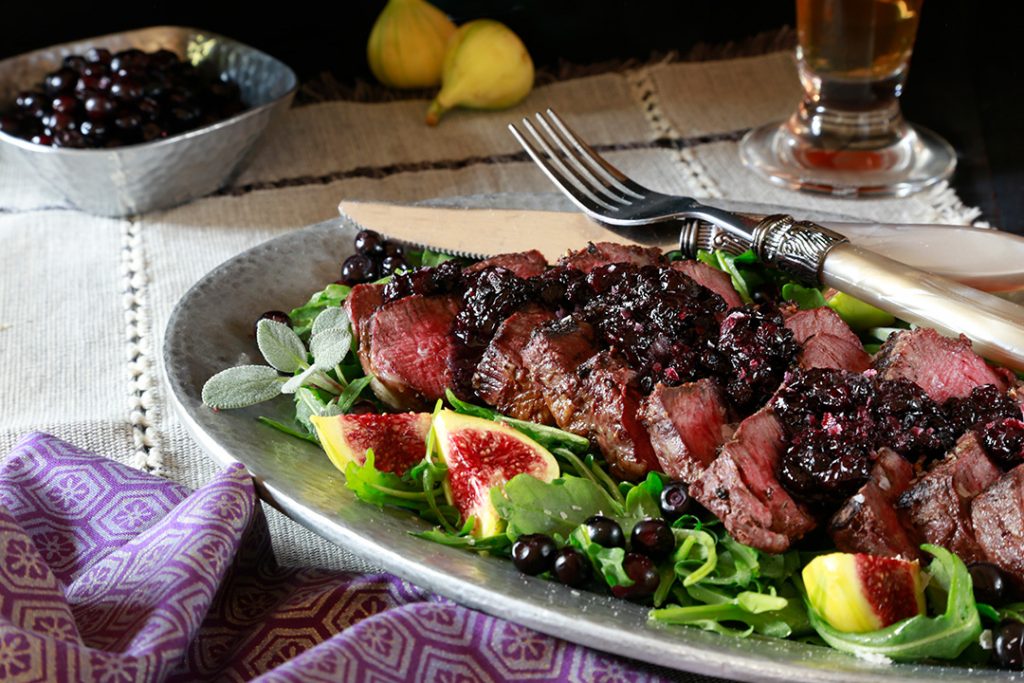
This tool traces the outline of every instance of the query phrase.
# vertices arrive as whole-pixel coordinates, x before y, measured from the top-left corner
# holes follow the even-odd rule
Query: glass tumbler
[[[951,175],[956,165],[956,153],[946,141],[927,129],[907,123],[901,113],[899,101],[915,39],[923,0],[797,0],[798,72],[805,94],[795,113],[787,121],[768,124],[748,132],[740,143],[740,155],[746,165],[774,183],[788,188],[848,197],[873,196],[903,196],[927,187]]]

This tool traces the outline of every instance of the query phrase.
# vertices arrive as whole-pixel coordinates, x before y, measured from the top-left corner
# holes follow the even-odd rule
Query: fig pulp
[[[383,414],[365,413],[311,418],[322,446],[335,466],[343,472],[350,461],[363,465],[368,448],[373,449],[375,466],[380,471],[402,474],[422,459],[425,453],[425,444],[431,421],[431,415],[427,413],[407,413]]]
[[[548,483],[559,475],[559,468],[554,458],[544,447],[507,425],[480,418],[463,415],[444,409],[435,416],[434,427],[437,442],[448,468],[448,489],[453,503],[464,519],[475,517],[473,535],[481,539],[501,532],[502,522],[490,498],[490,490],[496,486],[501,486],[518,474],[528,474]]]
[[[817,556],[803,568],[802,576],[811,605],[834,629],[849,633],[860,633],[877,630],[924,612],[923,582],[917,561],[906,561],[901,559],[864,554],[837,553]]]

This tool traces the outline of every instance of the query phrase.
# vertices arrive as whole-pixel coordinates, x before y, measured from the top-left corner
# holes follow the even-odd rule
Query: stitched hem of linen
[[[538,69],[535,75],[535,87],[562,81],[610,73],[624,73],[659,63],[711,61],[753,56],[793,49],[796,43],[796,31],[791,27],[785,26],[779,29],[767,31],[741,40],[715,44],[699,43],[683,54],[678,51],[656,52],[644,59],[635,58],[610,60],[592,64],[578,64],[562,60],[552,67]],[[353,83],[341,83],[329,72],[324,72],[302,84],[295,97],[295,106],[340,100],[373,103],[418,99],[433,99],[437,88],[425,89],[398,90],[373,82],[358,80]]]
[[[684,139],[671,123],[662,111],[656,85],[650,75],[649,68],[645,67],[626,73],[627,81],[635,98],[657,138]],[[721,197],[722,193],[705,168],[693,153],[693,146],[678,148],[676,157],[683,168],[688,185],[694,188],[693,195],[711,198]]]
[[[130,380],[129,415],[135,452],[130,461],[131,466],[159,475],[163,475],[163,464],[158,435],[153,425],[158,417],[160,404],[156,374],[152,358],[152,344],[151,325],[148,314],[147,278],[142,243],[140,224],[132,220],[125,220],[122,227],[122,247],[121,260],[122,290],[126,331],[126,348]]]

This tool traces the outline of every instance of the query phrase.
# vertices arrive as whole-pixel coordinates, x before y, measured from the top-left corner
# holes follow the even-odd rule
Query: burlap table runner
[[[504,112],[454,112],[433,130],[423,123],[426,101],[327,101],[294,107],[266,140],[240,177],[228,189],[180,207],[123,221],[94,217],[74,211],[9,156],[0,162],[0,453],[5,453],[26,431],[40,430],[195,488],[211,479],[217,467],[191,440],[170,407],[160,360],[165,325],[177,300],[194,282],[223,260],[278,234],[333,217],[340,198],[408,201],[491,192],[550,192],[552,187],[506,131],[506,124],[547,106],[556,109],[584,138],[606,150],[611,161],[643,183],[663,191],[820,209],[893,222],[968,223],[978,218],[978,210],[964,207],[948,186],[900,200],[849,201],[808,196],[775,188],[743,168],[738,159],[737,140],[752,126],[789,115],[801,94],[791,53],[775,52],[766,55],[716,61],[656,63],[542,84],[518,107]],[[280,562],[336,568],[367,569],[367,564],[270,510],[271,533]],[[287,278],[289,273],[268,273],[267,290],[273,292],[273,278]],[[268,309],[288,304],[268,301]]]

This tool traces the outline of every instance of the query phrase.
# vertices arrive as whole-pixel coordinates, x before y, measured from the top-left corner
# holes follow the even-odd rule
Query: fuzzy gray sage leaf
[[[286,373],[292,373],[304,366],[307,361],[307,354],[305,346],[297,334],[286,324],[268,319],[261,319],[257,325],[256,338],[258,347],[266,360],[273,368]]]
[[[349,327],[332,327],[315,334],[310,338],[310,348],[313,355],[315,366],[323,370],[329,369],[342,362],[351,347],[352,337]]]
[[[311,336],[315,336],[321,332],[329,329],[338,328],[349,329],[350,321],[345,309],[339,306],[333,306],[325,309],[317,316],[312,325],[311,330]]]
[[[226,369],[211,377],[205,384],[202,390],[202,400],[205,405],[217,409],[233,409],[245,407],[266,401],[280,395],[286,379],[270,366],[244,365]]]
[[[288,379],[281,387],[280,392],[286,394],[294,394],[301,386],[305,384],[312,375],[322,370],[315,365],[312,365],[304,370],[303,372]]]

